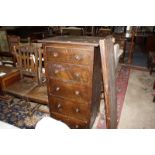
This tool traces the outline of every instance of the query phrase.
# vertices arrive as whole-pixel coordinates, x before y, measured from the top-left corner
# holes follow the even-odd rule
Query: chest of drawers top
[[[86,36],[55,36],[57,37],[45,38],[47,39],[38,40],[38,42],[43,43],[59,43],[79,45],[85,45],[92,46],[96,47],[99,46],[99,40],[104,38],[102,37]]]

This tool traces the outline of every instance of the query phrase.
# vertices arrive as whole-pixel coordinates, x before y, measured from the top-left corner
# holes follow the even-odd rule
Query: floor
[[[155,73],[154,73],[151,75],[146,71],[131,69],[130,71],[130,75],[129,79],[128,86],[124,102],[123,109],[121,115],[120,121],[118,127],[118,128],[122,129],[146,129],[144,128],[151,129],[151,128],[155,129],[155,104],[153,101],[153,94],[155,93],[153,89],[153,83],[155,79]]]

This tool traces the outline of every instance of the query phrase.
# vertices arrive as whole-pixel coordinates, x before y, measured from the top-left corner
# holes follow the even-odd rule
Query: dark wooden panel
[[[115,77],[115,70],[114,53],[114,47],[111,36],[106,38],[106,39],[100,41],[101,58],[102,62],[102,69],[104,85],[105,102],[106,110],[106,118],[107,128],[116,128],[117,124],[117,103],[116,94]]]
[[[150,52],[155,52],[155,35],[151,36],[148,36],[146,40],[146,51],[148,52],[152,51]]]
[[[97,48],[95,48],[94,57],[93,75],[92,86],[92,94],[91,98],[92,96],[91,101],[92,99],[91,108],[91,115],[90,126],[92,126],[96,118],[97,114],[99,111],[100,99],[101,91],[102,81],[101,66],[101,59],[99,47]]]

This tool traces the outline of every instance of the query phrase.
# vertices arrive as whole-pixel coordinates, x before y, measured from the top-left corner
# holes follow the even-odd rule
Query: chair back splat
[[[16,56],[17,61],[16,66],[20,71],[21,73],[21,78],[25,77],[23,76],[34,77],[37,81],[39,84],[38,69],[38,65],[39,67],[38,62],[39,64],[38,59],[38,49],[34,47],[27,45],[25,46],[14,46],[14,52]]]

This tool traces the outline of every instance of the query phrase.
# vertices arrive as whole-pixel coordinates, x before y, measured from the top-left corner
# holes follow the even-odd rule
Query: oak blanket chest
[[[54,118],[60,120],[64,122],[71,128],[91,128],[94,122],[98,112],[99,108],[100,101],[101,83],[102,79],[101,72],[101,60],[99,48],[99,37],[77,36],[76,37],[70,36],[56,36],[58,37],[49,38],[38,41],[43,43],[44,49],[45,65],[45,69],[47,80],[48,97],[49,101],[50,115]]]

